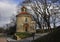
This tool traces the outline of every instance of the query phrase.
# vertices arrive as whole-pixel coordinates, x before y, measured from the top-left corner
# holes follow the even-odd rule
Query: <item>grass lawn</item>
[[[5,37],[5,35],[1,33],[0,32],[0,37]]]
[[[56,28],[54,31],[49,34],[48,35],[44,36],[34,41],[34,42],[60,42],[60,27]],[[33,41],[32,42],[33,42]]]
[[[21,38],[21,39],[26,38],[32,36],[32,34],[24,32],[19,32],[15,34]]]

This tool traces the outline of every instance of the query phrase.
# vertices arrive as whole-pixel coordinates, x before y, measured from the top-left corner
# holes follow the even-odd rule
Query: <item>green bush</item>
[[[16,35],[23,39],[24,38],[26,38],[32,36],[32,34],[24,32],[19,32],[17,33],[16,34]]]

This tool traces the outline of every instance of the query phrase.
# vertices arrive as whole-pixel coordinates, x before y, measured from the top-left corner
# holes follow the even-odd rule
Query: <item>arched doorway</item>
[[[29,24],[27,23],[26,22],[23,26],[25,31],[28,32]]]

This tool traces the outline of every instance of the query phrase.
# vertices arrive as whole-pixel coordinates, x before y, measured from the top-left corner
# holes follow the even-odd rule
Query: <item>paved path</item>
[[[28,37],[30,38],[26,38],[21,40],[14,40],[10,38],[8,38],[6,39],[10,42],[31,42],[33,39],[33,37]],[[49,33],[44,33],[42,34],[35,34],[34,40],[36,40],[36,39],[48,34]]]
[[[7,39],[4,37],[0,37],[0,42],[7,42]]]

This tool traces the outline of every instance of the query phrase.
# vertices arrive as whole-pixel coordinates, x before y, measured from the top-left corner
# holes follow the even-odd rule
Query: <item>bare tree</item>
[[[16,30],[16,17],[17,16],[13,15],[11,17],[10,23],[5,25],[8,27],[6,30],[7,35],[11,35],[15,34]]]
[[[50,23],[50,21],[51,13],[49,8],[51,7],[52,3],[56,2],[57,0],[54,1],[54,0],[53,1],[51,0],[53,2],[48,3],[48,0],[25,0],[25,4],[27,2],[31,2],[32,4],[30,6],[34,12],[36,16],[36,18],[33,14],[34,19],[39,26],[39,28],[41,28],[42,30],[42,27],[44,32],[44,26],[48,26],[48,28],[49,32],[51,28]]]
[[[48,0],[34,0],[33,5],[31,5],[31,7],[35,14],[36,14],[37,18],[34,19],[38,21],[36,21],[40,27],[40,28],[43,28],[43,31],[44,31],[44,27],[45,25],[44,24],[46,24],[48,26],[48,30],[50,31],[51,28],[51,26],[50,26],[50,17],[51,17],[50,7],[52,6],[52,3],[54,4],[55,2],[57,2],[58,0],[51,0],[51,2],[50,3],[48,3]],[[54,27],[55,27],[56,13],[53,11],[54,12],[55,18],[53,23],[54,23]],[[39,20],[40,18],[41,20]],[[40,21],[42,21],[41,23]],[[41,6],[41,5],[43,5]],[[39,15],[41,15],[39,16]],[[41,17],[40,17],[41,16]]]
[[[56,23],[57,23],[60,22],[60,20],[59,20],[56,22],[57,19],[59,19],[60,19],[59,17],[60,17],[59,13],[60,15],[59,9],[60,11],[59,6],[55,6],[58,8],[56,10],[54,6],[53,7],[52,11],[51,9],[52,13],[52,19],[54,27],[52,28],[56,28]]]
[[[42,3],[40,2],[40,0],[36,0],[33,2],[33,5],[31,6],[32,9],[35,13],[36,14],[37,18],[38,21],[37,22],[39,26],[41,26],[40,28],[43,28],[43,31],[44,31],[44,22],[47,23],[48,28],[50,30],[50,12],[49,12],[50,5],[52,5],[50,4],[49,6],[47,2],[47,0],[41,0],[42,1]],[[39,19],[41,19],[41,23]],[[39,18],[41,16],[41,18]],[[39,15],[41,15],[39,16]],[[41,4],[41,5],[40,4]],[[42,5],[42,6],[41,6]],[[49,7],[49,8],[48,8]]]

